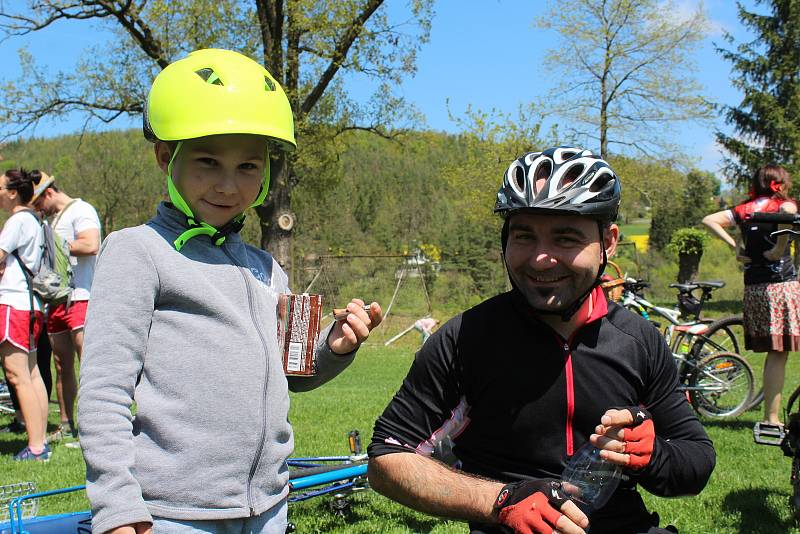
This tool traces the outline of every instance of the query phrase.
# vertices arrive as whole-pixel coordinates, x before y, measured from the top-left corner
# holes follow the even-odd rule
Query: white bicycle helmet
[[[620,201],[620,180],[605,160],[587,150],[575,147],[562,146],[547,149],[541,152],[530,152],[512,162],[506,171],[498,193],[494,211],[505,215],[518,209],[585,215],[608,224],[616,219]]]

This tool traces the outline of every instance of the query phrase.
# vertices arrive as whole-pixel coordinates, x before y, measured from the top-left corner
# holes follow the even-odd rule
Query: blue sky
[[[398,91],[423,113],[430,128],[452,132],[458,128],[448,117],[447,100],[452,113],[462,114],[469,104],[479,109],[513,112],[517,107],[545,94],[548,86],[539,81],[547,78],[538,61],[553,44],[556,35],[533,27],[533,21],[545,5],[544,0],[437,0],[429,44],[424,45],[418,56],[418,72],[414,78],[406,80]],[[24,46],[38,61],[54,70],[69,70],[88,47],[106,41],[111,34],[97,23],[73,23],[55,25],[33,36],[8,40],[0,44],[0,71],[7,82],[20,74],[16,49]],[[714,50],[714,43],[722,44],[722,30],[731,32],[738,42],[749,37],[739,23],[734,2],[730,0],[705,0],[705,7],[712,24],[712,33],[694,55],[700,69],[697,78],[704,85],[706,96],[719,103],[738,105],[741,97],[730,85],[730,67]],[[721,155],[713,136],[714,128],[730,131],[720,117],[711,125],[684,124],[678,133],[687,154],[702,169],[717,172]],[[82,128],[83,118],[75,116],[66,120],[44,123],[29,135],[46,136],[71,132]],[[357,79],[348,84],[348,90],[357,98],[368,98],[370,86]],[[692,12],[700,0],[675,0],[681,12]],[[138,126],[140,121],[122,118],[111,125],[116,128]],[[406,0],[386,0],[392,10],[398,9]],[[752,10],[754,0],[745,0],[744,5]]]

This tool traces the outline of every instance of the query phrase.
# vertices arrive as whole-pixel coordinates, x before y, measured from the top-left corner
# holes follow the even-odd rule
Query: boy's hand
[[[328,345],[335,354],[346,354],[355,350],[368,338],[370,331],[379,325],[382,320],[382,313],[380,305],[374,301],[369,307],[369,314],[365,309],[364,301],[353,298],[346,308],[349,314],[342,320],[337,320],[328,337]]]
[[[118,527],[108,532],[108,534],[152,534],[152,524],[147,522],[141,522],[139,523]]]

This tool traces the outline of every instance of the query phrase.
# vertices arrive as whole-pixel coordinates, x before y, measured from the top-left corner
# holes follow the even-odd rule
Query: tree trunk
[[[699,271],[699,266],[702,255],[702,253],[698,254],[689,254],[679,253],[679,269],[677,279],[678,283],[687,283],[695,280]]]
[[[280,151],[270,159],[270,192],[264,203],[256,209],[260,220],[261,232],[261,248],[269,252],[285,271],[291,282],[292,266],[291,247],[295,216],[291,209],[291,188],[288,157],[285,152]],[[282,217],[283,229],[277,221]]]

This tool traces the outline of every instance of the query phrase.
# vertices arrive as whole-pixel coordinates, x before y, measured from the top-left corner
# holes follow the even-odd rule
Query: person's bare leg
[[[75,330],[71,331],[71,337],[76,354],[78,358],[79,363],[82,355],[84,332],[83,327]]]
[[[37,354],[34,352],[29,354],[29,367],[31,375],[31,382],[38,401],[41,420],[43,421],[45,434],[46,434],[47,424],[49,412],[49,408],[46,388],[38,367],[37,360]]]
[[[30,355],[7,342],[3,342],[0,346],[0,356],[6,375],[6,379],[15,387],[28,437],[28,446],[36,450],[42,449],[45,439],[45,422],[42,418],[42,413],[39,396],[36,391],[30,372]]]
[[[767,353],[763,374],[764,390],[764,421],[773,424],[779,424],[781,421],[779,415],[781,403],[781,395],[784,384],[785,376],[785,368],[788,356],[788,352],[778,352],[772,351]]]
[[[74,367],[75,351],[70,332],[66,331],[50,335],[50,339],[53,353],[53,358],[57,375],[56,388],[59,406],[61,423],[74,420],[74,405],[77,392],[77,384]]]

